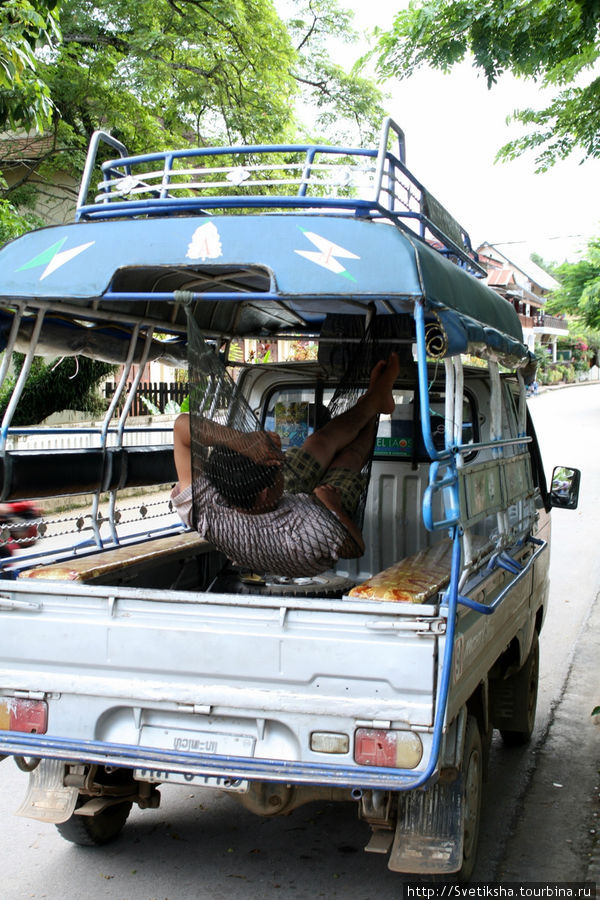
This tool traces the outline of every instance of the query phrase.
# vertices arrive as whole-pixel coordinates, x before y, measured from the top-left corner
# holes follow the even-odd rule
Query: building
[[[540,347],[547,347],[550,351],[554,362],[557,358],[557,338],[568,335],[568,325],[564,318],[547,315],[544,310],[547,296],[558,287],[558,282],[548,273],[530,259],[522,258],[514,244],[493,244],[485,242],[477,250],[481,263],[488,272],[487,282],[490,287],[515,307],[523,327],[524,339],[531,352],[539,352]]]
[[[68,151],[59,147],[53,134],[0,132],[0,172],[10,190],[21,190],[21,197],[25,193],[32,202],[29,209],[36,214],[45,226],[72,222],[74,218],[78,189],[78,183],[75,177],[68,171],[69,167],[61,164],[62,158]]]

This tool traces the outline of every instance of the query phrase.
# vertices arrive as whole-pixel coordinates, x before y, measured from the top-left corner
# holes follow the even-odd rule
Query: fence
[[[144,402],[143,397],[163,413],[167,402],[172,401],[180,405],[188,395],[189,389],[188,383],[176,382],[167,383],[163,382],[140,382],[137,388],[130,414],[134,416],[141,416],[149,414],[153,409]],[[108,400],[112,399],[116,390],[116,384],[108,381],[105,386],[105,396]],[[132,384],[127,384],[126,389],[122,393],[117,410],[121,410]]]

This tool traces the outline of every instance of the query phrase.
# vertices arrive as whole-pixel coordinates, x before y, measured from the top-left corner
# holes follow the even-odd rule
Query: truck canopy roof
[[[0,252],[1,273],[0,304],[5,308],[4,346],[12,313],[31,315],[45,307],[75,328],[78,321],[117,323],[125,331],[137,322],[176,335],[185,335],[184,299],[195,304],[195,317],[205,334],[219,339],[318,334],[326,315],[374,310],[379,315],[411,313],[417,303],[423,304],[427,318],[441,324],[447,335],[447,356],[461,352],[492,353],[511,365],[521,365],[529,360],[516,310],[472,273],[482,274],[467,235],[403,166],[403,135],[398,157],[387,150],[338,150],[344,167],[344,190],[335,182],[334,197],[324,196],[323,181],[314,196],[307,196],[306,162],[296,194],[247,194],[250,172],[241,169],[236,154],[261,159],[261,154],[308,154],[312,161],[322,149],[330,156],[335,148],[217,148],[202,151],[202,168],[190,169],[189,150],[183,159],[188,168],[175,168],[184,153],[128,157],[104,163],[100,192],[93,204],[86,204],[87,184],[80,200],[77,223],[38,230],[9,243]],[[348,155],[359,154],[364,178],[364,155],[379,181],[369,200],[349,188]],[[213,182],[197,182],[211,152],[221,166],[223,153],[235,165],[220,169],[219,196]],[[266,182],[261,164],[261,189],[281,190],[282,179]],[[152,190],[150,180],[160,174],[163,185],[168,171],[169,190]],[[401,131],[388,120],[381,146],[387,147],[390,127],[401,137]],[[409,200],[419,191],[418,211],[409,210]],[[135,165],[158,169],[133,176]],[[391,192],[382,186],[381,171],[393,185]],[[61,328],[56,328],[56,351],[61,353]],[[86,168],[92,170],[99,138]],[[398,203],[400,187],[409,199]]]

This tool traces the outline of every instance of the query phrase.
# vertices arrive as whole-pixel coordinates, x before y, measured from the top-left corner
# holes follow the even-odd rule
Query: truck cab
[[[562,465],[549,492],[527,404],[526,387],[536,369],[514,308],[488,288],[467,234],[406,167],[403,132],[387,118],[377,149],[284,145],[180,150],[133,157],[110,135],[97,133],[91,142],[74,223],[28,234],[1,249],[4,356],[0,376],[7,379],[13,350],[26,353],[1,424],[2,501],[89,497],[89,511],[78,511],[71,541],[45,549],[44,538],[5,565],[0,609],[0,753],[31,769],[30,787],[19,812],[54,824],[76,843],[101,844],[118,836],[133,803],[158,806],[163,781],[225,790],[259,815],[287,814],[301,804],[321,797],[355,801],[367,830],[366,851],[385,854],[393,871],[470,876],[475,861],[482,781],[493,728],[510,744],[527,742],[534,726],[539,638],[547,605],[551,506],[576,507],[579,473]],[[364,512],[364,555],[339,561],[324,575],[293,578],[241,570],[206,540],[183,525],[169,505],[151,522],[145,500],[133,528],[122,513],[122,491],[175,483],[170,420],[146,430],[128,420],[145,362],[158,358],[184,368],[191,326],[234,374],[235,385],[265,430],[277,432],[284,449],[317,427],[355,347],[368,333],[384,356],[391,348],[401,357],[392,414],[380,416]],[[108,360],[121,366],[119,383],[101,424],[86,429],[86,446],[48,449],[44,428],[17,429],[11,423],[34,358],[41,353]],[[239,347],[254,340],[278,347],[278,360],[239,359]],[[18,449],[22,430],[42,442],[38,449]],[[287,361],[288,347],[299,342],[310,359]]]

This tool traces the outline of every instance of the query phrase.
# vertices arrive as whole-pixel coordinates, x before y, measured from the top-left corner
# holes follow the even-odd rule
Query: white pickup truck
[[[532,364],[515,309],[485,286],[467,235],[405,167],[403,133],[387,119],[378,150],[304,146],[202,149],[133,157],[109,135],[94,135],[74,224],[35,231],[1,249],[4,378],[13,349],[27,351],[1,426],[2,500],[91,494],[88,528],[93,539],[64,550],[44,550],[44,541],[8,562],[0,591],[0,753],[32,773],[20,813],[55,824],[67,840],[98,845],[117,837],[134,802],[145,808],[159,805],[161,782],[219,788],[262,816],[282,814],[314,798],[354,799],[371,832],[366,850],[388,855],[388,867],[399,872],[450,873],[467,880],[474,866],[482,783],[493,728],[509,743],[528,741],[535,718],[539,635],[548,599],[550,508],[576,506],[579,472],[562,467],[557,492],[547,492],[535,435],[527,412],[525,380]],[[366,553],[320,576],[292,579],[238,571],[208,542],[171,520],[161,533],[127,533],[119,520],[118,492],[125,487],[174,483],[170,446],[134,447],[126,419],[146,361],[161,358],[184,366],[187,313],[232,366],[235,346],[266,339],[273,349],[270,362],[237,365],[237,385],[266,429],[277,430],[280,408],[309,431],[340,376],[340,359],[366,318],[380,324],[381,341],[397,349],[403,365],[394,390],[396,411],[379,422],[363,529]],[[35,353],[101,358],[122,364],[119,387],[90,448],[55,451],[14,449],[12,420]],[[98,149],[108,142],[117,156],[103,164],[96,196],[88,200]],[[320,347],[314,359],[283,363],[291,343]]]

